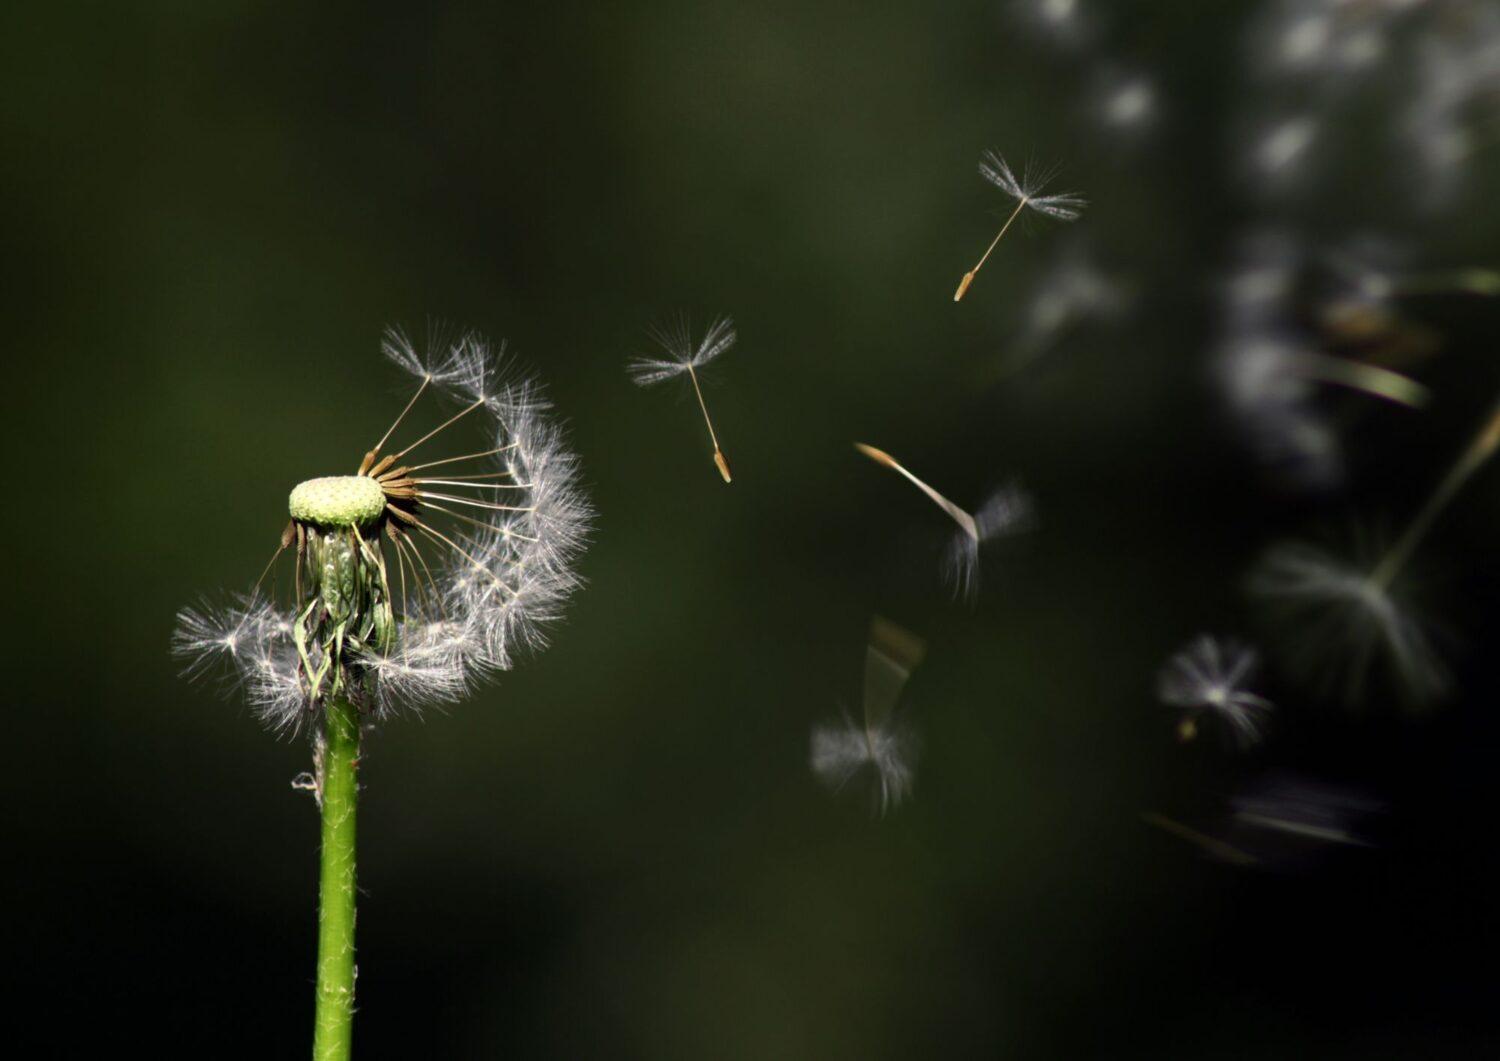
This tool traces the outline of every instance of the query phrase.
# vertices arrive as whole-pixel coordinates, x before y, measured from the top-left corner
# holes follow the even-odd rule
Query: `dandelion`
[[[1078,218],[1088,201],[1074,193],[1041,194],[1048,180],[1048,173],[1034,177],[1028,172],[1019,180],[1000,154],[994,150],[985,152],[978,167],[981,175],[1015,201],[1016,205],[976,265],[964,275],[954,294],[953,302],[961,300],[972,283],[976,275],[1022,210],[1027,208],[1061,221],[1071,221]]]
[[[684,316],[668,327],[651,329],[653,336],[667,357],[635,357],[627,364],[627,372],[637,385],[648,386],[686,374],[691,382],[713,445],[713,461],[725,483],[731,483],[731,470],[727,459],[721,449],[702,394],[698,371],[735,345],[737,337],[732,320],[726,316],[713,321],[696,347],[692,342],[689,324]]]
[[[918,488],[957,524],[958,529],[945,555],[945,568],[957,596],[970,599],[977,590],[979,552],[982,545],[1000,536],[1024,531],[1033,525],[1034,506],[1029,495],[1017,485],[1010,484],[992,493],[973,515],[956,505],[912,473],[885,451],[863,443],[855,443],[855,448],[870,459],[897,472]]]
[[[1303,668],[1345,673],[1349,700],[1362,696],[1366,674],[1377,657],[1384,657],[1392,667],[1408,700],[1420,705],[1444,693],[1448,677],[1434,649],[1426,625],[1406,603],[1398,580],[1439,516],[1468,481],[1488,462],[1500,445],[1500,406],[1498,402],[1421,508],[1390,547],[1369,566],[1355,566],[1311,545],[1296,543],[1274,546],[1250,578],[1250,591],[1283,617],[1307,625],[1307,633],[1298,640],[1304,648]]]
[[[1250,747],[1261,739],[1264,716],[1273,708],[1269,701],[1249,691],[1246,684],[1256,668],[1258,661],[1256,651],[1234,641],[1221,641],[1207,635],[1201,635],[1170,658],[1158,675],[1158,696],[1167,704],[1185,710],[1178,727],[1179,739],[1186,741],[1196,738],[1199,718],[1206,713],[1221,720],[1240,747]]]
[[[877,615],[872,621],[866,653],[863,720],[857,723],[846,712],[838,723],[816,725],[811,736],[810,765],[816,776],[836,792],[865,771],[871,773],[873,805],[880,815],[898,805],[911,792],[916,744],[912,731],[895,720],[895,709],[909,676],[925,654],[925,641]]]
[[[419,382],[404,409],[351,475],[310,479],[290,491],[288,523],[266,572],[288,551],[294,556],[292,602],[281,607],[260,592],[182,611],[173,645],[193,675],[223,661],[258,715],[272,730],[312,732],[315,770],[296,784],[315,792],[323,814],[315,1058],[347,1058],[353,1014],[356,778],[361,732],[368,721],[460,698],[485,676],[509,668],[520,651],[544,645],[547,629],[579,582],[573,564],[586,539],[591,512],[576,483],[576,465],[533,385],[501,378],[499,361],[482,339],[472,334],[431,353],[418,353],[400,333],[388,333],[384,353]],[[387,444],[428,390],[459,400],[463,408],[399,450]],[[480,447],[443,458],[416,451],[463,420],[486,423]]]

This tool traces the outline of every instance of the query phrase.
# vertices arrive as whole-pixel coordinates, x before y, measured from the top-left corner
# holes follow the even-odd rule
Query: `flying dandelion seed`
[[[1308,780],[1289,774],[1275,773],[1251,786],[1231,801],[1234,821],[1239,826],[1320,844],[1373,847],[1365,833],[1364,824],[1385,807],[1381,801],[1347,788]]]
[[[875,812],[883,814],[901,803],[911,791],[916,750],[914,733],[895,719],[895,710],[906,682],[925,654],[925,641],[882,617],[873,618],[866,652],[863,722],[857,723],[846,713],[838,723],[816,725],[811,736],[810,765],[816,776],[836,792],[867,771],[872,779],[872,801]]]
[[[1401,592],[1387,580],[1395,574],[1376,576],[1389,568],[1379,563],[1373,568],[1354,564],[1307,543],[1284,543],[1271,548],[1250,576],[1249,589],[1280,628],[1289,647],[1289,663],[1306,677],[1315,681],[1326,691],[1340,688],[1347,703],[1356,704],[1365,696],[1371,671],[1383,660],[1404,697],[1419,706],[1439,697],[1446,689],[1447,673],[1436,653],[1426,624]]]
[[[627,364],[627,372],[637,385],[648,386],[686,374],[690,380],[708,430],[713,448],[713,461],[725,484],[732,482],[730,465],[720,446],[702,394],[698,371],[732,347],[737,339],[732,320],[723,316],[711,323],[702,340],[695,346],[691,339],[690,327],[684,316],[667,328],[652,328],[653,337],[661,347],[667,357],[635,357]]]
[[[1158,695],[1164,703],[1185,710],[1178,727],[1179,739],[1188,741],[1197,737],[1199,718],[1206,714],[1222,721],[1237,744],[1244,749],[1261,740],[1264,716],[1273,709],[1270,702],[1248,690],[1247,683],[1257,667],[1258,657],[1254,650],[1234,641],[1221,641],[1207,635],[1201,635],[1169,659],[1158,675]]]
[[[1441,512],[1500,447],[1500,406],[1498,402],[1421,508],[1393,544],[1370,567],[1352,566],[1319,549],[1299,543],[1274,547],[1251,577],[1249,589],[1272,609],[1307,625],[1306,636],[1300,637],[1306,669],[1337,673],[1341,666],[1347,678],[1347,696],[1353,701],[1363,694],[1366,674],[1378,655],[1387,658],[1407,698],[1417,706],[1432,701],[1447,689],[1447,673],[1433,648],[1427,627],[1401,598],[1398,580]]]
[[[1017,485],[1011,484],[990,495],[976,513],[972,514],[952,502],[914,475],[885,451],[863,443],[855,443],[855,448],[870,459],[897,472],[918,488],[957,524],[958,530],[945,555],[945,570],[957,596],[970,600],[977,591],[979,553],[982,545],[998,537],[1028,530],[1034,525],[1034,506],[1029,495]]]
[[[312,730],[315,771],[294,784],[315,794],[323,812],[315,1057],[347,1059],[354,1006],[355,831],[360,737],[365,721],[456,699],[487,675],[510,667],[520,650],[542,646],[546,630],[579,582],[573,566],[587,535],[591,512],[577,485],[577,468],[535,387],[525,381],[505,382],[486,342],[472,334],[430,355],[419,354],[399,333],[389,333],[384,346],[387,356],[419,381],[409,402],[351,475],[316,478],[297,484],[289,496],[290,521],[265,572],[287,551],[294,552],[293,603],[279,607],[256,591],[223,605],[206,605],[181,612],[172,645],[192,675],[224,661],[262,721],[276,731]],[[428,389],[462,402],[462,409],[399,450],[386,453],[387,443]],[[432,459],[411,454],[465,419],[487,423],[476,451]]]
[[[1000,154],[992,150],[985,153],[979,165],[981,175],[1015,201],[1016,205],[976,265],[962,277],[952,299],[956,303],[964,297],[975,277],[1008,229],[1025,208],[1029,208],[1043,215],[1062,221],[1077,220],[1088,201],[1074,193],[1041,194],[1049,178],[1048,173],[1034,177],[1028,172],[1019,180]]]
[[[1370,828],[1375,817],[1386,808],[1382,802],[1360,792],[1278,771],[1255,781],[1230,800],[1230,812],[1218,827],[1209,832],[1154,812],[1142,813],[1141,820],[1194,846],[1213,859],[1239,867],[1253,866],[1267,870],[1295,870],[1305,868],[1335,848],[1371,848]]]

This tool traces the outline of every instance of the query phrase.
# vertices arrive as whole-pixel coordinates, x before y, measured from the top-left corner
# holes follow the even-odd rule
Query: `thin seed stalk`
[[[325,745],[322,755],[322,802],[319,921],[314,1049],[313,1061],[346,1061],[350,1057],[355,989],[355,940],[357,763],[359,753],[360,723],[357,710],[341,691],[330,697],[325,714]]]
[[[1370,583],[1383,590],[1388,587],[1424,538],[1439,514],[1466,483],[1490,458],[1500,446],[1500,402],[1498,402],[1473,439],[1444,477],[1422,508],[1409,524],[1399,539],[1381,559],[1370,575]]]

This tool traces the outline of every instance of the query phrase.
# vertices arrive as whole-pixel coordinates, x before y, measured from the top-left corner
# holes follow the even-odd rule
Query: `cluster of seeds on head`
[[[517,650],[542,644],[545,630],[578,582],[572,564],[586,537],[591,512],[577,487],[575,461],[546,417],[546,405],[528,383],[503,381],[498,360],[480,338],[471,335],[427,353],[418,353],[403,336],[393,333],[386,342],[386,354],[420,381],[400,415],[360,462],[356,474],[315,478],[296,485],[288,500],[290,520],[261,582],[288,551],[295,557],[290,604],[277,606],[258,592],[228,605],[188,609],[181,617],[175,647],[198,668],[213,658],[227,656],[263,717],[276,728],[299,728],[331,695],[345,695],[369,712],[382,713],[455,699],[486,672],[509,667]],[[411,443],[388,454],[387,445],[428,389],[459,400],[463,407]],[[413,453],[462,422],[476,418],[489,424],[479,448],[453,456],[422,459]]]

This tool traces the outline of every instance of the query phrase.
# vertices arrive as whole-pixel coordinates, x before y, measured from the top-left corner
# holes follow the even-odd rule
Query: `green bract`
[[[364,476],[335,476],[310,479],[299,484],[290,492],[289,509],[292,519],[324,527],[351,527],[368,525],[375,522],[384,511],[386,500],[380,484],[372,478]]]

